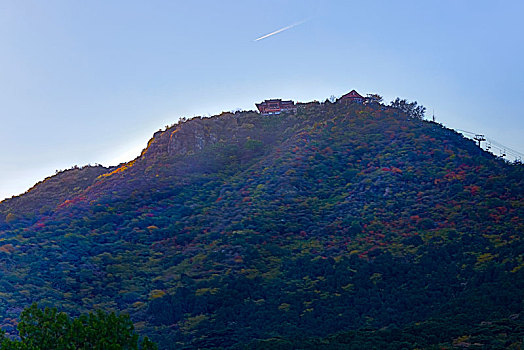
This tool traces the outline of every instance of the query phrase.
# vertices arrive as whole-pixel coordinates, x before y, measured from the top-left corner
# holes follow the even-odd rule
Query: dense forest
[[[332,103],[299,103],[298,112],[268,117],[248,111],[185,120],[156,133],[138,159],[116,167],[75,167],[44,180],[23,195],[0,202],[0,328],[15,337],[21,310],[35,302],[42,306],[57,307],[75,317],[96,310],[128,313],[137,332],[152,339],[162,348],[325,348],[392,348],[521,348],[524,335],[524,245],[522,239],[524,224],[524,165],[510,163],[478,148],[474,142],[437,123],[425,121],[393,106]]]

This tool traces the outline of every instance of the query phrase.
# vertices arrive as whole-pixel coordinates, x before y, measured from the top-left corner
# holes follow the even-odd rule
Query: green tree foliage
[[[324,350],[351,349],[357,350],[368,349],[398,350],[405,349],[454,349],[467,348],[513,350],[521,349],[524,344],[524,322],[510,319],[504,319],[478,324],[474,326],[466,325],[453,318],[446,319],[431,319],[420,323],[410,324],[401,328],[394,326],[378,330],[369,328],[347,332],[343,332],[324,338],[311,338],[277,339],[273,338],[252,341],[249,345],[249,349],[320,349]]]
[[[397,98],[395,100],[390,102],[390,106],[399,110],[405,113],[410,117],[418,119],[423,119],[425,114],[426,109],[423,105],[418,105],[417,102],[408,102],[404,99]]]
[[[18,327],[20,340],[10,340],[3,336],[0,349],[102,349],[156,349],[156,345],[146,337],[140,341],[132,323],[127,315],[120,315],[98,311],[94,313],[83,314],[76,318],[71,319],[66,313],[60,312],[55,308],[39,308],[35,302],[21,313]]]
[[[0,210],[0,327],[14,337],[21,309],[36,299],[42,307],[58,305],[71,316],[95,309],[120,310],[131,316],[138,334],[147,335],[163,348],[225,348],[250,345],[254,338],[283,347],[312,339],[336,343],[331,337],[339,334],[344,343],[357,336],[356,348],[365,338],[383,340],[419,323],[424,329],[414,328],[415,341],[400,337],[398,342],[406,348],[476,342],[474,333],[507,318],[519,324],[524,301],[524,165],[508,163],[478,148],[475,143],[442,126],[412,118],[397,109],[378,104],[350,104],[312,103],[298,106],[298,113],[267,116],[247,112],[192,119],[157,133],[139,158],[94,178],[80,172],[61,173],[62,179],[72,183],[64,188],[64,196],[45,203],[54,209],[39,211],[38,197],[29,207],[9,201],[8,212]],[[42,197],[60,183],[59,176],[37,186]],[[496,337],[518,339],[520,329],[503,326]],[[6,224],[3,218],[12,210],[17,219]],[[75,183],[78,192],[67,190]],[[373,348],[367,342],[360,348]]]
[[[374,103],[379,104],[383,102],[383,97],[381,95],[377,94],[367,94],[367,99],[368,99],[370,103]]]

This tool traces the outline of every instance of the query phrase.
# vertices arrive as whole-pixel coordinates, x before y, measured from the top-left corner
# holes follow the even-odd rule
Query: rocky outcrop
[[[163,153],[166,153],[171,156],[176,155],[184,155],[198,152],[209,146],[221,142],[231,143],[244,142],[248,136],[252,136],[256,130],[253,130],[254,126],[250,121],[251,118],[259,118],[258,114],[251,112],[244,112],[240,113],[225,113],[209,118],[203,118],[197,117],[190,120],[181,122],[174,126],[163,131],[158,131],[149,142],[147,148],[143,151],[142,156],[146,158],[150,158]]]
[[[188,123],[182,124],[173,131],[170,134],[167,150],[170,155],[179,154],[185,154],[201,150],[207,146],[216,143],[219,139],[219,135],[206,123],[199,119],[195,119]]]

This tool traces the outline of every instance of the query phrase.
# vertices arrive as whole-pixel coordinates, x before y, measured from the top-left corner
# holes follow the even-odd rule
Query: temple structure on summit
[[[338,99],[339,102],[354,103],[359,103],[361,104],[365,102],[366,98],[360,95],[356,90],[353,90],[348,93],[342,96]]]
[[[264,101],[260,103],[255,104],[259,111],[263,115],[275,115],[279,114],[283,112],[291,112],[296,113],[297,107],[294,101],[290,100],[273,99],[269,99]],[[374,97],[379,95],[368,95],[368,98],[361,95],[355,90],[351,90],[350,92],[340,97],[337,101],[337,103],[349,103],[368,104],[378,103],[380,102]]]
[[[296,113],[297,108],[292,100],[284,101],[280,99],[269,99],[271,100],[266,100],[256,105],[259,111],[263,115],[268,115],[279,114],[283,112],[291,112]]]

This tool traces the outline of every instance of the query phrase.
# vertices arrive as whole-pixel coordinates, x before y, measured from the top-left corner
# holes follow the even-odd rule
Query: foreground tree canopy
[[[133,324],[127,315],[118,315],[114,313],[105,313],[99,310],[95,313],[83,314],[76,318],[70,318],[66,313],[60,312],[55,308],[40,309],[35,302],[22,312],[18,326],[20,340],[11,340],[3,335],[0,341],[0,349],[145,349],[157,349],[156,345],[146,337],[141,341],[135,331]]]

